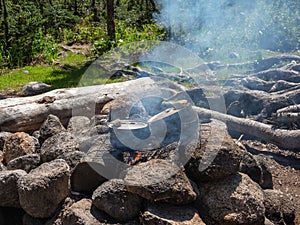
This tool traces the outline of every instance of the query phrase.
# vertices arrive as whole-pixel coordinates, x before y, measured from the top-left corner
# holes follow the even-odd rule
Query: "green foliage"
[[[49,63],[57,57],[60,43],[71,45],[75,43],[82,43],[91,45],[93,48],[91,53],[96,56],[102,54],[108,50],[110,46],[119,45],[133,41],[158,39],[156,38],[162,38],[164,31],[150,20],[152,13],[155,9],[145,5],[147,3],[134,0],[118,0],[119,4],[115,6],[117,29],[117,42],[112,45],[107,37],[106,24],[106,16],[105,1],[95,1],[95,6],[92,6],[92,0],[78,1],[71,1],[53,0],[49,1],[33,0],[5,0],[8,16],[7,20],[8,24],[8,41],[6,41],[4,30],[3,7],[0,7],[0,30],[0,67],[4,66],[13,67],[21,67],[29,64],[34,61],[43,61]]]

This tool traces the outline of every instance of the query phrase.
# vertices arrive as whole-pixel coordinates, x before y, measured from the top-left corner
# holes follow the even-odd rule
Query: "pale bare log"
[[[246,134],[266,141],[275,144],[279,147],[286,149],[300,150],[300,130],[293,130],[273,129],[272,126],[268,125],[255,121],[249,119],[239,118],[221,113],[207,109],[197,107],[193,107],[200,117],[208,118],[207,117],[219,120],[227,124],[228,129],[239,132],[242,134]]]
[[[64,125],[68,122],[69,118],[76,115],[92,116],[99,112],[105,104],[113,99],[130,95],[130,94],[137,95],[145,91],[149,91],[156,88],[155,82],[149,78],[144,78],[121,83],[75,88],[70,88],[54,90],[37,96],[18,98],[12,98],[0,100],[0,131],[11,131],[9,132],[24,131],[31,132],[37,130],[50,113],[58,116]]]

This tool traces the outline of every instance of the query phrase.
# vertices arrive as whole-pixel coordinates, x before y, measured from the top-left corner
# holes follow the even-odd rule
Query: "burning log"
[[[213,118],[225,122],[229,130],[235,131],[262,139],[266,141],[274,144],[284,149],[300,149],[300,130],[293,130],[275,129],[271,126],[255,121],[249,119],[239,118],[214,111],[207,109],[196,107],[192,107],[198,114],[200,118]]]

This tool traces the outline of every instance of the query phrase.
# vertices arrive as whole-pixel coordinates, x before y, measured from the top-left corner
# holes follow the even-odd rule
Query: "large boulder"
[[[0,207],[20,207],[19,198],[18,194],[17,183],[19,179],[27,174],[25,171],[21,170],[15,170],[13,171],[0,171]]]
[[[56,159],[56,160],[43,164],[18,180],[18,192],[20,200],[20,204],[23,209],[30,215],[34,217],[41,218],[47,218],[53,215],[58,206],[61,201],[69,195],[70,191],[70,172],[68,164],[64,160]]]
[[[293,197],[290,195],[282,192],[278,190],[274,190],[269,189],[265,190],[264,189],[264,194],[265,198],[264,203],[266,210],[266,217],[272,221],[277,224],[279,224],[283,222],[288,225],[292,225],[296,223],[294,223],[295,217],[295,206],[293,203]]]
[[[93,203],[97,208],[105,212],[115,219],[119,221],[128,221],[137,217],[142,209],[143,203],[143,199],[139,196],[135,194],[128,192],[125,185],[124,185],[122,180],[113,179],[106,182],[99,186],[94,192],[92,197]]]
[[[159,204],[152,204],[148,206],[143,214],[142,213],[141,220],[143,225],[155,225],[159,224],[168,225],[205,225],[205,224],[200,217],[196,209],[193,208],[189,206],[176,206],[167,204],[163,204],[161,203]]]
[[[162,202],[174,204],[187,204],[192,202],[196,199],[197,195],[192,186],[191,183],[181,168],[180,168],[175,164],[166,160],[156,159],[147,162],[136,165],[128,169],[124,178],[125,184],[130,192],[135,193],[151,201],[156,202]]]
[[[39,131],[40,139],[42,142],[48,138],[56,134],[58,134],[66,130],[62,124],[60,120],[57,116],[50,114],[41,126]]]
[[[7,165],[7,169],[10,170],[21,169],[27,172],[27,173],[36,168],[41,164],[40,155],[38,154],[28,154],[14,159],[10,161]]]
[[[264,220],[265,209],[263,201],[264,201],[264,195],[260,186],[249,178],[249,176],[245,174],[240,173],[231,175],[224,179],[207,183],[201,185],[201,194],[196,203],[197,208],[198,208],[202,218],[207,224],[215,224],[230,225],[234,224],[255,225],[263,224]]]
[[[28,154],[34,153],[35,151],[36,146],[36,142],[33,137],[26,133],[22,132],[17,132],[6,138],[3,149],[3,156],[7,164],[8,162],[12,160],[21,156]]]
[[[202,144],[196,148],[194,154],[192,154],[190,159],[185,167],[187,175],[196,182],[203,182],[221,179],[227,176],[238,172],[242,154],[243,150],[235,143],[231,137],[223,132],[221,136],[217,135],[212,138],[220,139],[215,142],[213,140],[209,141],[213,144]],[[219,145],[213,143],[219,143],[219,140],[223,140]]]
[[[75,151],[79,149],[79,145],[74,136],[68,132],[62,132],[52,136],[45,141],[42,146],[40,156],[41,154],[41,160],[44,162],[48,162],[55,159],[59,156],[67,152],[71,152]]]

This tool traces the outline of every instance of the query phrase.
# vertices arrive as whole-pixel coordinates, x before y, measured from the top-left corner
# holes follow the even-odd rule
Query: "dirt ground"
[[[269,167],[272,174],[274,187],[273,188],[292,195],[296,209],[296,216],[295,225],[300,225],[300,152],[295,152],[286,150],[282,150],[275,146],[270,144],[263,144],[257,141],[243,141],[243,144],[246,145],[248,150],[253,154],[260,154],[264,156],[266,162]]]

